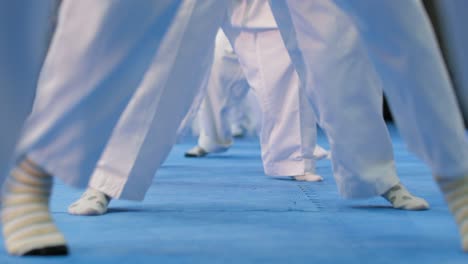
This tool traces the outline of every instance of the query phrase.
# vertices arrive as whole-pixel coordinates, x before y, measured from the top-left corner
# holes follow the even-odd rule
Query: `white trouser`
[[[465,124],[468,124],[468,52],[466,52],[466,47],[468,47],[468,34],[466,34],[466,26],[468,23],[468,18],[465,14],[468,9],[468,1],[462,0],[447,0],[443,1],[433,1],[433,2],[437,9],[438,20],[440,20],[439,26],[440,26],[446,53],[449,62],[452,67],[450,68],[456,89],[457,98],[465,120]]]
[[[379,85],[374,72],[366,57],[366,52],[353,22],[342,9],[354,4],[372,4],[375,8],[358,18],[364,21],[366,26],[373,28],[383,24],[366,21],[370,16],[384,20],[387,26],[391,24],[398,32],[373,29],[373,33],[383,35],[387,41],[382,41],[379,48],[394,44],[400,37],[413,42],[400,45],[400,51],[405,51],[400,59],[384,61],[382,57],[380,61],[395,72],[394,78],[405,79],[409,73],[403,71],[412,71],[417,77],[419,85],[385,85],[384,87],[402,133],[415,152],[426,160],[436,175],[460,177],[467,172],[466,141],[461,123],[460,115],[454,104],[454,97],[427,21],[419,2],[413,1],[364,1],[360,2],[338,1],[340,8],[333,1],[323,0],[309,1],[285,0],[283,1],[271,1],[273,10],[298,73],[307,85],[316,89],[311,90],[309,98],[314,101],[320,122],[326,131],[331,142],[333,165],[340,192],[349,198],[378,192],[386,189],[382,187],[397,179],[395,175],[390,142],[380,115],[381,103]]]
[[[405,139],[409,148],[430,165],[434,174],[443,177],[458,177],[468,174],[468,142],[466,137],[462,119],[446,68],[441,55],[429,20],[420,0],[376,1],[369,1],[359,0],[347,5],[343,4],[344,8],[349,8],[350,13],[356,15],[359,26],[362,30],[378,72],[383,80],[384,89],[401,134]]]
[[[0,8],[0,121],[1,125],[0,136],[0,185],[2,184],[17,140],[24,121],[31,110],[36,85],[40,70],[49,42],[52,25],[52,14],[55,1],[31,1],[0,1]]]
[[[270,1],[274,15],[284,38],[285,42],[303,85],[307,88],[308,99],[312,101],[320,124],[327,134],[331,148],[334,173],[340,193],[347,198],[356,198],[380,195],[398,183],[390,138],[382,116],[382,93],[377,79],[370,64],[366,59],[366,51],[360,43],[360,37],[350,18],[335,5],[334,1],[324,0],[303,1],[299,0],[284,0],[282,1]]]
[[[106,151],[112,154],[106,160],[112,164],[110,172],[105,164],[99,164],[97,173],[101,172],[110,178],[109,182],[116,183],[114,192],[130,199],[141,199],[156,171],[168,153],[175,140],[177,127],[188,109],[209,63],[206,59],[213,44],[217,28],[223,17],[226,2],[222,1],[149,1],[134,2],[105,0],[98,1],[90,0],[70,1],[63,2],[58,28],[45,64],[34,111],[27,125],[19,154],[25,154],[51,174],[62,178],[65,182],[79,186],[85,186],[99,159],[120,117],[124,126],[116,130]],[[139,118],[124,120],[128,116],[134,116],[133,112],[140,113]],[[135,132],[133,126],[140,128],[135,136],[130,132]],[[141,192],[126,192],[143,187]],[[101,177],[104,186],[107,177]]]
[[[202,148],[209,152],[222,152],[227,150],[232,144],[232,136],[230,124],[230,115],[233,108],[244,100],[249,89],[249,87],[238,61],[237,57],[231,48],[228,41],[220,30],[217,35],[216,40],[213,63],[207,84],[206,91],[206,96],[200,108],[199,116],[200,133],[198,143]]]
[[[280,35],[279,30],[273,29],[248,30],[232,27],[226,22],[223,26],[224,31],[229,39],[238,58],[247,80],[256,93],[262,113],[262,120],[260,136],[264,169],[266,175],[275,176],[287,176],[302,175],[308,172],[315,173],[315,166],[313,154],[316,140],[316,125],[313,111],[302,89],[299,84],[299,80]]]

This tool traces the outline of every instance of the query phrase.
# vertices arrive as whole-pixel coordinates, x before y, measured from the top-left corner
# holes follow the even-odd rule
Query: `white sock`
[[[189,150],[185,153],[185,157],[202,157],[207,155],[209,153],[201,147],[197,145],[198,146],[196,146]]]
[[[315,160],[321,160],[326,158],[329,159],[330,157],[330,152],[321,147],[322,146],[316,145],[314,149],[313,155]]]
[[[312,173],[307,173],[303,175],[293,176],[294,180],[298,181],[302,181],[315,182],[323,181],[323,177],[319,175]]]
[[[417,197],[413,195],[400,183],[394,186],[381,196],[391,203],[393,207],[397,209],[408,210],[425,210],[429,209],[429,205],[427,201],[421,198]]]
[[[51,176],[43,172],[31,162],[25,160],[12,170],[4,185],[2,201],[2,225],[6,248],[9,254],[16,255],[66,255],[68,250],[65,239],[55,225],[51,217],[49,210],[49,199],[51,192],[53,182]]]
[[[468,176],[462,177],[464,178],[453,180],[447,180],[437,179],[438,183],[445,196],[445,198],[451,211],[454,216],[458,226],[461,238],[462,249],[466,252],[468,252]]]
[[[103,193],[97,190],[93,189],[89,187],[83,194],[80,198],[68,207],[68,213],[74,215],[81,215],[92,216],[105,214],[107,212],[109,201],[110,203],[110,197]]]
[[[243,138],[245,135],[245,129],[240,125],[232,125],[231,128],[231,133],[234,138]]]

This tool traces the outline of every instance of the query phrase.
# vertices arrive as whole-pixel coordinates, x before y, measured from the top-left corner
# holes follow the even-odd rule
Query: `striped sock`
[[[445,198],[450,209],[455,218],[457,225],[458,225],[461,238],[462,249],[466,252],[468,252],[468,175],[460,179],[450,180],[436,179],[441,189],[445,196]]]
[[[14,167],[5,183],[3,192],[1,217],[6,249],[12,255],[67,255],[67,249],[64,237],[58,230],[52,220],[49,211],[49,199],[51,192],[53,182],[52,177],[42,171],[30,161],[24,160],[15,169]]]

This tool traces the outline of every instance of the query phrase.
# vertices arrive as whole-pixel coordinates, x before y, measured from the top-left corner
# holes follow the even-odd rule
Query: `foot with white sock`
[[[429,205],[427,201],[421,198],[417,197],[413,195],[400,183],[394,186],[387,191],[381,196],[392,204],[393,208],[405,210],[425,210],[429,209]]]
[[[30,161],[25,160],[12,170],[5,183],[2,196],[2,207],[1,218],[4,238],[6,248],[9,254],[13,255],[24,256],[26,255],[37,256],[67,255],[68,251],[65,239],[54,223],[50,214],[49,207],[49,200],[53,183],[52,177],[40,169]]]
[[[310,172],[308,172],[302,175],[293,176],[293,179],[297,181],[318,182],[323,181],[323,177],[317,174]],[[318,145],[316,145],[314,149],[314,151],[313,155],[315,160],[321,160],[326,158],[329,159],[330,157],[330,152]]]
[[[83,194],[80,198],[68,207],[68,213],[74,215],[93,216],[102,215],[107,212],[109,202],[110,202],[111,198],[102,192],[89,187]]]
[[[330,151],[327,150],[323,148],[319,145],[316,145],[314,149],[313,155],[315,160],[319,160],[326,159],[324,158],[330,159],[331,155]]]
[[[297,181],[317,182],[323,181],[323,177],[314,173],[306,173],[303,175],[293,176],[293,179]]]
[[[196,157],[203,157],[209,154],[211,152],[206,151],[205,149],[198,145],[185,152],[185,157],[191,157],[189,158]],[[325,150],[325,149],[318,145],[314,148],[314,151],[313,156],[315,160],[319,160],[326,159],[324,158],[330,159],[331,155],[330,151]]]
[[[209,152],[208,152],[204,149],[198,145],[189,150],[185,153],[185,157],[189,157],[191,158],[198,157],[202,157],[206,156]]]
[[[444,194],[445,198],[450,209],[457,223],[460,235],[462,249],[466,252],[468,252],[468,175],[458,179],[453,179],[449,180],[445,179],[437,179],[439,186]]]

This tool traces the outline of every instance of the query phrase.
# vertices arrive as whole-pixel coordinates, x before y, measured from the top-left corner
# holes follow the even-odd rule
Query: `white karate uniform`
[[[315,172],[314,150],[316,141],[316,126],[314,114],[310,104],[307,100],[283,42],[267,1],[238,1],[230,7],[227,20],[223,26],[223,30],[228,37],[238,58],[245,77],[257,96],[262,114],[262,119],[260,137],[263,165],[265,174],[271,176],[292,176]]]
[[[0,6],[0,119],[1,126],[0,137],[0,185],[2,184],[17,140],[24,121],[27,117],[31,110],[37,81],[41,67],[49,42],[52,25],[52,16],[55,2],[46,0],[42,1],[31,1],[1,1]]]
[[[39,86],[38,95],[32,115],[28,121],[18,153],[27,156],[52,175],[59,177],[67,183],[79,186],[85,186],[99,159],[119,119],[124,120],[135,112],[139,113],[138,117],[122,122],[123,126],[116,130],[118,134],[114,133],[106,151],[112,153],[107,160],[111,164],[109,173],[105,164],[100,164],[97,172],[113,178],[109,182],[116,185],[116,195],[128,195],[128,199],[142,199],[143,192],[126,192],[139,187],[147,189],[157,169],[168,153],[175,140],[177,127],[190,106],[209,64],[209,52],[213,45],[216,32],[224,16],[225,2],[216,0],[210,1],[142,1],[82,0],[78,1],[64,0],[57,30],[45,63]],[[134,135],[134,127],[141,129]],[[108,180],[103,175],[103,185]]]
[[[455,105],[455,100],[429,25],[419,1],[341,1],[317,0],[311,1],[286,0],[282,1],[270,1],[276,19],[299,75],[308,89],[309,97],[314,103],[319,122],[328,135],[331,145],[333,166],[340,193],[346,197],[363,197],[380,194],[398,182],[395,172],[390,141],[381,116],[381,94],[380,83],[369,61],[357,27],[349,15],[368,9],[356,17],[362,22],[360,28],[363,33],[367,26],[371,34],[378,34],[376,48],[393,51],[394,57],[377,57],[378,51],[372,53],[384,80],[384,86],[401,132],[412,149],[430,165],[434,173],[443,177],[461,177],[468,173],[467,144],[459,112]],[[369,45],[373,44],[367,37]]]

